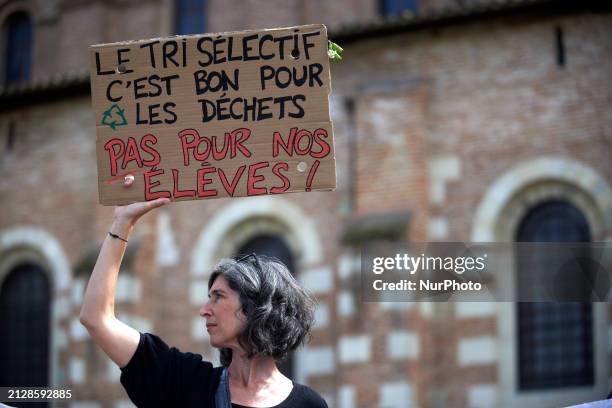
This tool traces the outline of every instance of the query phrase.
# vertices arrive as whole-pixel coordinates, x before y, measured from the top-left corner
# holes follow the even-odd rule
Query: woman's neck
[[[246,388],[258,388],[273,384],[279,381],[288,380],[277,368],[275,361],[272,357],[258,355],[251,358],[247,358],[241,355],[234,350],[232,360],[229,367],[229,373],[230,381],[236,385]]]
[[[268,407],[278,405],[287,399],[292,391],[293,387],[292,381],[286,377],[279,371],[273,358],[262,356],[256,356],[249,359],[242,357],[234,350],[232,361],[229,367],[229,384],[231,399],[232,403],[250,407]]]

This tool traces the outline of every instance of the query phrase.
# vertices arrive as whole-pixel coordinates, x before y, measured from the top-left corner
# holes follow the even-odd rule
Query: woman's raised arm
[[[107,234],[87,286],[80,314],[80,321],[87,329],[93,339],[114,362],[120,367],[124,367],[128,363],[138,347],[139,339],[138,331],[117,319],[114,312],[115,293],[118,275],[121,263],[127,244],[124,240],[128,240],[138,219],[151,210],[170,202],[166,197],[148,202],[135,203],[115,208],[114,220],[109,232],[118,237],[113,237]]]

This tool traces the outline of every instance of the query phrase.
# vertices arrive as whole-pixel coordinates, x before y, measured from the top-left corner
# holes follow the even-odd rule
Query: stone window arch
[[[522,221],[537,204],[553,201],[564,201],[579,210],[588,223],[592,241],[603,241],[612,239],[612,191],[606,179],[590,166],[571,158],[547,156],[520,163],[503,174],[489,187],[477,208],[474,219],[471,240],[475,242],[512,242],[516,237]],[[498,318],[498,330],[497,349],[499,353],[498,376],[499,380],[498,405],[508,407],[541,406],[557,406],[599,399],[608,392],[608,331],[602,329],[593,331],[593,358],[597,363],[594,372],[594,380],[591,386],[578,386],[559,389],[520,390],[519,384],[517,344],[517,315],[516,304],[511,302],[497,302],[496,306]],[[592,305],[592,327],[608,327],[608,312],[605,304],[596,303]],[[514,277],[509,277],[509,287],[514,287]]]

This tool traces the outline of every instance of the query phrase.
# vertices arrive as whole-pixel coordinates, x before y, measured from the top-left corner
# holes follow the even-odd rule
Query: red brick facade
[[[314,387],[335,407],[433,407],[554,406],[604,398],[612,376],[608,332],[612,324],[612,309],[601,303],[597,307],[596,356],[604,356],[593,387],[555,395],[544,392],[524,400],[511,386],[511,362],[505,350],[515,347],[511,321],[514,312],[507,305],[409,304],[381,305],[360,302],[357,249],[341,245],[342,232],[353,219],[373,213],[407,211],[412,214],[408,236],[412,241],[512,241],[518,221],[534,203],[551,198],[565,198],[583,211],[591,224],[593,241],[612,240],[612,114],[612,16],[608,10],[558,9],[535,13],[526,11],[414,26],[361,36],[345,30],[346,24],[362,27],[377,19],[378,3],[370,0],[306,1],[208,1],[207,29],[212,32],[323,22],[344,41],[344,61],[332,64],[331,116],[334,121],[338,187],[335,192],[175,203],[140,220],[133,241],[140,242],[127,268],[117,306],[120,317],[141,330],[149,330],[182,349],[213,356],[198,320],[198,301],[205,299],[206,269],[223,256],[231,256],[244,242],[263,233],[275,233],[287,242],[296,260],[296,273],[321,302],[320,322],[306,351],[295,357],[295,378]],[[0,113],[0,197],[0,281],[25,259],[35,261],[49,273],[52,288],[51,385],[73,389],[75,406],[118,407],[127,402],[116,371],[79,325],[77,318],[86,277],[75,272],[96,254],[112,218],[112,209],[97,205],[94,119],[88,94],[7,109]],[[87,72],[89,44],[171,35],[173,6],[171,0],[45,1],[5,1],[0,8],[0,22],[16,10],[26,10],[34,21],[32,83],[46,83],[58,75]],[[438,0],[417,2],[422,13],[433,13],[456,2]],[[564,65],[558,64],[557,31],[563,32]],[[353,101],[352,115],[347,109],[347,101]],[[397,343],[407,347],[395,352]]]

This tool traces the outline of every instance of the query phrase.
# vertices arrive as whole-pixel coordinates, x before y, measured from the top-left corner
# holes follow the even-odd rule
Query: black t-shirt
[[[134,355],[126,366],[121,369],[121,383],[126,390],[133,403],[139,407],[165,407],[172,406],[205,408],[209,407],[214,408],[214,395],[221,375],[222,367],[213,368],[212,364],[203,360],[201,355],[181,352],[175,347],[171,348],[158,337],[149,333],[141,334],[138,347]],[[289,396],[281,403],[271,408],[327,408],[325,401],[314,391],[308,387],[295,383]],[[232,404],[232,408],[249,408],[236,404]]]

